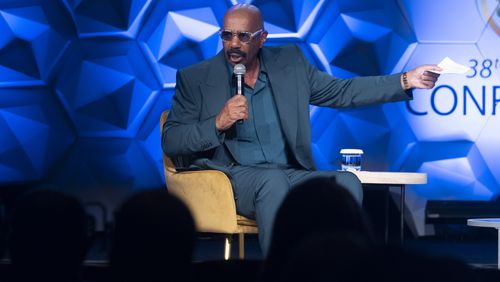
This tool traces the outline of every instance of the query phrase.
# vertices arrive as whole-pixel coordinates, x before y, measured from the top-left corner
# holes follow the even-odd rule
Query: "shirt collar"
[[[265,63],[262,56],[262,52],[260,51],[259,50],[259,54],[260,68],[260,72],[266,74],[267,74],[267,69],[265,65]]]

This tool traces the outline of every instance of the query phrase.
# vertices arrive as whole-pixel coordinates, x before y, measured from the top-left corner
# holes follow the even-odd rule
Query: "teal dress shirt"
[[[244,95],[247,99],[249,115],[247,120],[242,123],[236,123],[236,139],[238,143],[237,149],[233,153],[233,158],[241,165],[245,165],[269,167],[289,167],[289,162],[285,137],[279,119],[277,109],[270,84],[265,65],[260,57],[260,73],[253,89],[245,83],[244,88]],[[236,93],[236,89],[233,86],[232,93]],[[229,71],[232,75],[232,70],[228,64]]]

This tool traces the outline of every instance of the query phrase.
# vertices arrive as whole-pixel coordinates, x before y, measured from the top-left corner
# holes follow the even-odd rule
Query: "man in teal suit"
[[[162,146],[165,153],[172,158],[179,169],[218,169],[227,174],[232,182],[238,213],[256,219],[259,229],[259,239],[264,255],[268,250],[274,217],[280,204],[290,189],[308,179],[321,176],[335,177],[336,181],[348,189],[361,204],[362,190],[360,182],[354,174],[348,172],[326,171],[316,171],[310,144],[309,104],[331,107],[353,107],[379,103],[412,99],[411,88],[433,88],[438,75],[429,71],[440,71],[436,65],[422,66],[406,73],[385,76],[338,79],[316,69],[309,63],[297,46],[263,47],[267,34],[264,28],[260,11],[254,5],[234,5],[225,15],[220,33],[223,43],[223,51],[208,60],[178,71],[175,96],[162,138]],[[233,68],[237,64],[246,65],[244,95],[235,95]]]

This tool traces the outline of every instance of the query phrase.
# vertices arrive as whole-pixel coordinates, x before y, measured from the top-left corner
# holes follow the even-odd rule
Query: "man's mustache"
[[[229,49],[226,53],[227,55],[236,54],[245,58],[247,54],[244,52],[240,50],[236,49]]]

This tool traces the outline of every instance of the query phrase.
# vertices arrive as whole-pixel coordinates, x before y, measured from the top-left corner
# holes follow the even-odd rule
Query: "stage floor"
[[[416,251],[433,256],[455,258],[475,267],[496,268],[497,264],[497,243],[496,238],[478,239],[459,239],[455,238],[449,239],[433,237],[421,237],[419,238],[409,238],[405,240],[404,247]],[[195,261],[219,260],[223,258],[223,251],[224,241],[223,236],[215,234],[200,234],[197,240],[194,258]],[[107,253],[110,243],[96,240],[88,254],[87,258],[87,262],[92,263],[105,263],[107,260]],[[247,235],[245,238],[245,258],[253,260],[261,260],[263,257],[258,244],[258,240],[256,235]],[[237,259],[237,235],[233,240],[232,257]]]
[[[497,242],[493,239],[448,239],[433,237],[426,238],[410,238],[405,241],[404,247],[413,250],[432,256],[441,257],[451,257],[462,261],[473,267],[477,276],[482,281],[500,281],[500,273],[497,269]],[[83,275],[84,281],[100,282],[111,281],[111,275],[107,257],[110,245],[108,240],[99,239],[94,241],[85,261],[83,269]],[[224,241],[223,236],[212,234],[204,234],[198,237],[195,251],[193,269],[202,270],[207,271],[207,265],[203,263],[210,261],[217,261],[221,262],[223,258],[223,246]],[[259,263],[263,258],[258,244],[257,235],[251,235],[246,237],[246,256],[247,262],[255,262]],[[3,259],[0,263],[0,276],[7,279],[4,281],[9,281],[13,278],[11,264],[8,259]],[[231,254],[233,258],[237,258],[237,242],[235,237],[234,247]],[[211,281],[211,279],[204,279],[195,281]],[[251,264],[253,272],[255,267]],[[244,281],[253,281],[248,279]]]

